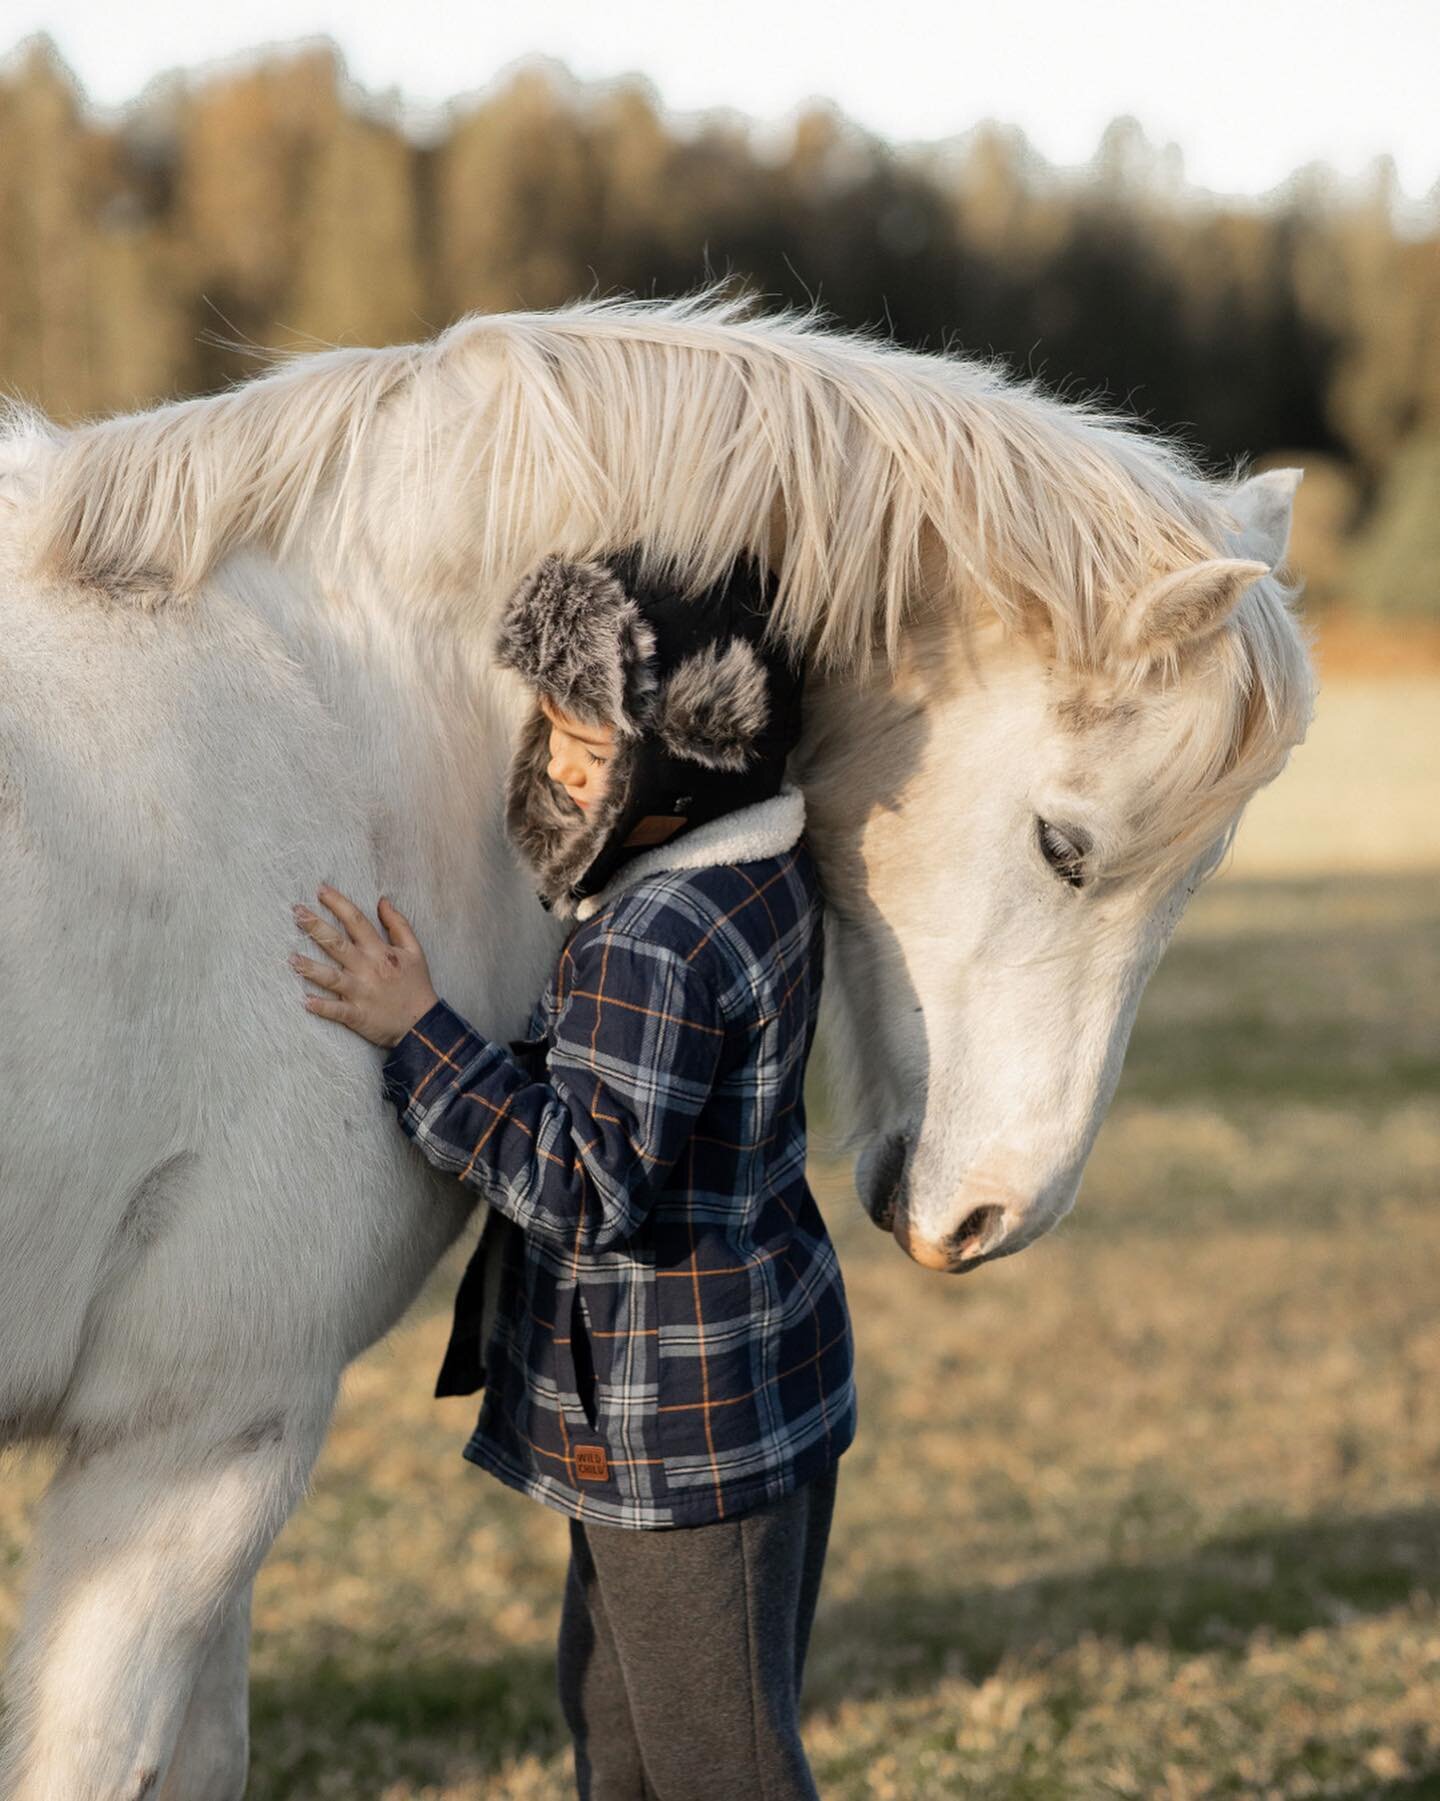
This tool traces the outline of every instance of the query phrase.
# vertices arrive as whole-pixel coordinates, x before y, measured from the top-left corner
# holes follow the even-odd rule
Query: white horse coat
[[[519,1031],[558,937],[502,839],[502,775],[525,696],[488,663],[489,623],[513,580],[548,549],[578,556],[639,540],[682,579],[704,584],[744,547],[767,554],[782,577],[777,623],[815,658],[810,721],[797,761],[831,910],[830,1035],[865,1150],[859,1179],[869,1210],[922,1262],[964,1269],[1027,1244],[1072,1205],[1144,984],[1194,885],[1223,852],[1247,797],[1279,770],[1308,720],[1314,687],[1279,565],[1294,478],[1208,484],[1173,447],[955,360],[912,355],[702,298],[463,321],[430,346],[322,354],[225,395],[63,433],[20,418],[0,450],[0,1443],[55,1438],[64,1459],[39,1515],[25,1622],[11,1661],[3,1801],[226,1801],[244,1789],[248,1587],[318,1454],[343,1366],[392,1326],[467,1217],[469,1195],[425,1166],[383,1106],[374,1047],[306,1013],[285,953],[301,944],[288,909],[326,880],[366,905],[388,892],[414,923],[441,993],[496,1037]]]

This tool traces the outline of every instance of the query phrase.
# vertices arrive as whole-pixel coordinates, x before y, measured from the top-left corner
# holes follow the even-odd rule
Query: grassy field
[[[1440,686],[1435,670],[1422,667],[1325,681],[1327,643],[1321,642],[1319,655],[1322,683],[1311,728],[1280,779],[1257,795],[1243,818],[1231,866],[1235,873],[1253,875],[1315,873],[1335,869],[1386,871],[1440,867]]]
[[[844,1172],[820,1159],[814,1171],[847,1271],[860,1346],[861,1438],[846,1460],[810,1675],[807,1732],[823,1794],[837,1798],[1271,1797],[1440,1797],[1440,1120],[1433,1105],[1439,1061],[1440,909],[1435,872],[1397,869],[1339,876],[1224,877],[1201,891],[1146,995],[1123,1082],[1071,1218],[1036,1248],[957,1283],[919,1271],[861,1217]],[[455,1275],[443,1270],[403,1330],[355,1368],[310,1501],[291,1523],[261,1578],[256,1606],[254,1796],[257,1801],[472,1801],[573,1794],[550,1662],[565,1553],[565,1524],[462,1463],[472,1403],[429,1399]],[[34,1471],[0,1493],[0,1564],[18,1557]]]

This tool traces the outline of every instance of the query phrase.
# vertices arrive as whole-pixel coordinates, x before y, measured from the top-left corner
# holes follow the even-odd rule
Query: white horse
[[[556,941],[502,835],[501,776],[525,697],[488,660],[496,604],[537,557],[643,543],[657,566],[697,588],[750,548],[779,573],[776,627],[813,659],[809,728],[795,760],[829,903],[828,1041],[863,1151],[857,1177],[869,1211],[922,1263],[962,1270],[1023,1247],[1065,1213],[1114,1087],[1140,992],[1197,881],[1220,860],[1247,798],[1281,769],[1314,703],[1310,663],[1281,564],[1295,476],[1213,482],[1172,445],[1093,408],[1051,401],[985,367],[826,331],[811,317],[761,318],[715,294],[463,320],[429,344],[300,358],[232,392],[60,432],[32,415],[12,418],[0,454],[0,1441],[56,1440],[62,1460],[38,1516],[24,1622],[11,1658],[5,1801],[228,1801],[244,1787],[250,1582],[317,1457],[342,1368],[395,1323],[467,1216],[468,1196],[418,1159],[381,1100],[376,1052],[306,1013],[284,955],[299,944],[289,907],[325,879],[361,899],[388,891],[414,922],[446,997],[497,1037],[518,1032]]]

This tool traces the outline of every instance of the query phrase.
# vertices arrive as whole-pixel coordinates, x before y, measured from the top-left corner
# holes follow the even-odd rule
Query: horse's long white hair
[[[825,325],[815,310],[757,316],[750,299],[711,288],[678,300],[596,299],[555,311],[463,318],[430,344],[305,354],[230,392],[85,426],[56,440],[34,512],[37,553],[49,572],[128,605],[168,604],[197,590],[221,556],[252,539],[284,556],[304,528],[312,555],[339,561],[363,541],[410,594],[494,595],[542,550],[562,545],[577,555],[637,542],[657,572],[698,590],[744,550],[769,559],[779,579],[773,626],[823,667],[867,666],[874,656],[897,657],[907,619],[936,606],[963,622],[988,609],[1012,633],[1043,634],[1063,669],[1104,673],[1113,691],[1153,675],[1146,662],[1117,654],[1127,603],[1163,575],[1227,553],[1236,536],[1223,482],[1206,476],[1185,447],[1093,402],[1051,399],[992,364],[913,351]],[[1229,707],[1191,732],[1128,862],[1162,875],[1179,866],[1278,768],[1302,733],[1313,699],[1305,641],[1289,608],[1295,591],[1273,575],[1253,586],[1209,651],[1227,666]],[[392,431],[383,460],[363,455],[376,430]],[[378,544],[368,522],[378,511],[389,535]]]

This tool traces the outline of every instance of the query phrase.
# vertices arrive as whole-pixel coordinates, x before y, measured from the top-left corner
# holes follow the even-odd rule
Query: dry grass
[[[1440,682],[1420,659],[1424,640],[1416,639],[1417,664],[1407,672],[1372,673],[1330,681],[1324,643],[1320,647],[1321,688],[1309,733],[1278,780],[1255,797],[1242,820],[1230,867],[1245,876],[1317,874],[1336,869],[1392,871],[1440,868]]]
[[[861,1438],[847,1458],[810,1676],[808,1738],[826,1797],[1336,1797],[1440,1795],[1440,1258],[1436,887],[1432,873],[1258,882],[1228,877],[1199,895],[1145,999],[1122,1088],[1096,1149],[1076,1213],[1041,1246],[957,1283],[917,1270],[860,1218],[841,1170],[815,1171],[845,1263],[860,1340]],[[563,1569],[564,1523],[461,1462],[472,1404],[429,1399],[455,1271],[443,1271],[404,1330],[355,1368],[310,1501],[288,1528],[259,1585],[255,1671],[255,1800],[556,1798],[574,1792],[551,1686],[551,1645]],[[37,1471],[0,1494],[0,1562],[14,1563]]]

